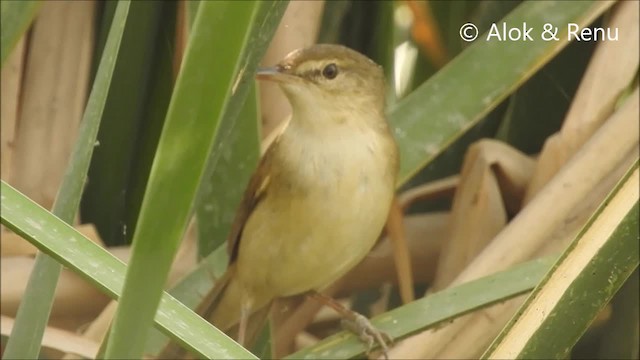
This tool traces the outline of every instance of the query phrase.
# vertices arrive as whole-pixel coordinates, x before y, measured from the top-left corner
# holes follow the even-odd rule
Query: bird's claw
[[[351,320],[343,319],[342,323],[343,327],[347,329],[359,337],[362,342],[366,344],[367,348],[366,355],[370,355],[376,344],[380,346],[385,359],[388,359],[388,355],[389,345],[393,343],[393,339],[386,333],[376,328],[365,316],[355,313],[355,319]]]

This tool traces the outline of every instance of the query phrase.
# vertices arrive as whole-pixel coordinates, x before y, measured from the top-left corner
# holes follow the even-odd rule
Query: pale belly
[[[329,285],[363,259],[375,243],[385,223],[393,193],[393,184],[383,178],[382,174],[373,171],[373,177],[353,177],[353,181],[337,178],[311,191],[285,194],[265,198],[254,211],[244,228],[238,255],[238,276],[248,293],[268,294],[272,297],[289,296],[311,290],[319,290]]]

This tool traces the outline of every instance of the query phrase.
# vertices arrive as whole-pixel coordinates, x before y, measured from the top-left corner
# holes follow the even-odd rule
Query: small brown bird
[[[257,78],[277,82],[283,90],[292,106],[292,116],[288,125],[267,150],[249,183],[237,213],[228,241],[230,264],[221,286],[217,286],[218,295],[210,319],[215,326],[224,331],[239,323],[242,339],[247,317],[259,309],[269,305],[274,299],[324,289],[361,261],[373,247],[385,223],[394,194],[398,167],[398,151],[385,117],[385,84],[382,68],[364,55],[340,45],[317,45],[288,54],[276,67],[259,71]]]

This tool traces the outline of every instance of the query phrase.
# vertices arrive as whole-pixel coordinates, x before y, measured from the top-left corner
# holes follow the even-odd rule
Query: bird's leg
[[[387,353],[389,349],[388,344],[392,343],[392,338],[387,334],[379,330],[364,316],[352,310],[347,308],[332,298],[316,291],[310,291],[307,296],[314,299],[319,302],[332,308],[342,316],[342,326],[359,337],[362,342],[367,345],[367,355],[372,351],[376,342],[381,347],[385,359],[388,359]]]
[[[243,296],[240,314],[238,333],[238,343],[243,346],[245,346],[246,337],[248,322],[250,315],[251,315],[252,301],[245,296],[247,295]]]

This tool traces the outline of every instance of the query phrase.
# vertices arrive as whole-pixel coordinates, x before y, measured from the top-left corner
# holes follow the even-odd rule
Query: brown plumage
[[[228,270],[207,300],[212,324],[226,332],[243,318],[243,325],[249,315],[271,303],[273,299],[325,288],[363,259],[374,244],[384,225],[393,195],[398,167],[397,147],[386,122],[384,111],[384,76],[380,67],[362,54],[339,45],[318,45],[292,52],[273,69],[259,72],[257,77],[278,82],[291,102],[293,113],[289,125],[265,153],[251,179],[238,209],[228,240],[230,263]]]

